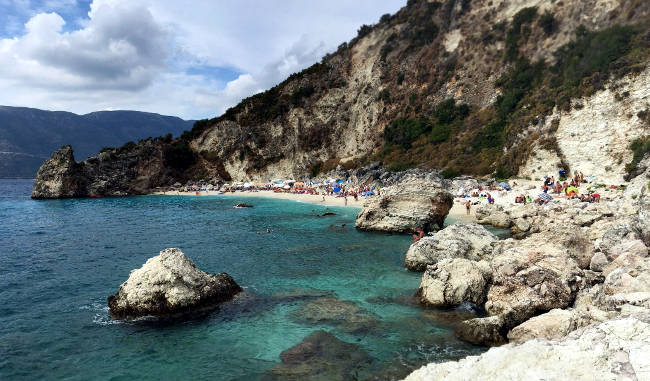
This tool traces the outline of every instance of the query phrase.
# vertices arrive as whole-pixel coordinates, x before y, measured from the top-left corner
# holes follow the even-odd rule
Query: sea
[[[422,274],[407,271],[403,265],[404,255],[411,242],[411,236],[356,231],[354,223],[358,208],[328,207],[287,200],[209,196],[142,196],[119,198],[47,200],[30,200],[32,180],[0,180],[0,380],[199,380],[239,380],[282,379],[282,373],[273,372],[281,365],[281,354],[319,329],[327,332],[370,359],[357,366],[349,379],[398,380],[426,363],[458,359],[487,350],[455,339],[452,325],[472,312],[466,305],[449,311],[418,306],[415,295]],[[214,311],[191,319],[170,321],[147,319],[124,322],[110,318],[106,301],[128,277],[130,272],[169,246],[179,248],[202,270],[210,273],[227,272],[246,290]],[[340,376],[337,360],[343,364],[355,355],[343,353],[327,360],[306,362],[303,366],[321,366],[324,362],[335,368],[331,378],[321,369],[297,371],[301,379],[335,379]],[[304,315],[306,304],[315,302],[322,307],[342,310],[341,315],[329,320]],[[370,318],[363,327],[353,325],[360,314]],[[253,208],[232,208],[238,201],[253,204]],[[336,215],[320,217],[327,210]]]

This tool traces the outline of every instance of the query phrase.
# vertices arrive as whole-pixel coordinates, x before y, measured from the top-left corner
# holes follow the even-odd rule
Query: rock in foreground
[[[494,348],[479,356],[472,356],[461,360],[441,363],[432,363],[417,370],[407,377],[405,381],[444,380],[501,380],[510,379],[533,380],[645,380],[650,379],[650,343],[650,314],[635,318],[627,318],[609,321],[576,331],[560,341],[532,340],[520,345],[512,344]]]
[[[108,298],[108,303],[112,317],[120,319],[136,318],[146,316],[173,317],[208,310],[216,307],[220,303],[230,299],[243,289],[226,273],[212,275],[197,269],[195,265],[181,250],[174,248],[162,250],[159,255],[150,259],[140,268],[132,271],[127,281],[122,284],[117,294]]]
[[[366,203],[356,219],[356,227],[363,230],[369,230],[402,233],[412,232],[418,228],[422,228],[425,232],[439,230],[442,226],[447,215],[453,204],[453,196],[440,185],[432,181],[412,180],[397,184],[383,190],[382,195],[371,200]]]

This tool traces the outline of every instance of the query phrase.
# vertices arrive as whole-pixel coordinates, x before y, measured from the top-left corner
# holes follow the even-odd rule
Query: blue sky
[[[80,113],[111,109],[130,109],[155,112],[195,119],[216,116],[245,97],[275,85],[289,75],[317,62],[325,53],[333,51],[341,43],[354,37],[359,26],[376,22],[382,14],[395,12],[404,5],[405,0],[312,1],[294,0],[274,1],[248,0],[183,2],[171,0],[0,0],[0,104],[70,111]]]

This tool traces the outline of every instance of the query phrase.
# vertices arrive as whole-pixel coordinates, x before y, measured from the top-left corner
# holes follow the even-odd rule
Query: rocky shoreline
[[[421,283],[416,295],[422,305],[445,308],[469,302],[485,315],[465,320],[455,327],[456,337],[472,343],[491,346],[508,345],[492,349],[480,357],[427,366],[409,376],[412,380],[453,378],[474,372],[499,375],[498,362],[485,362],[495,352],[522,359],[535,348],[548,354],[547,361],[536,365],[520,364],[535,375],[552,365],[555,354],[589,342],[589,337],[603,336],[603,340],[618,340],[630,349],[628,362],[616,362],[627,370],[622,375],[644,375],[647,364],[632,364],[631,360],[643,347],[635,337],[624,338],[631,326],[643,333],[638,337],[646,341],[650,311],[650,260],[647,253],[650,242],[650,158],[646,157],[638,166],[645,170],[615,193],[606,195],[597,203],[588,203],[573,199],[564,199],[542,205],[511,203],[517,191],[539,192],[529,185],[521,185],[513,191],[499,193],[497,203],[472,206],[475,223],[453,225],[443,228],[443,222],[453,205],[459,202],[454,196],[460,188],[471,189],[480,186],[494,186],[494,181],[479,181],[469,178],[444,180],[434,171],[411,170],[399,173],[389,173],[378,165],[336,174],[354,183],[381,184],[382,194],[368,200],[357,217],[356,227],[365,230],[399,233],[412,233],[421,230],[425,235],[411,246],[405,254],[405,267],[413,271],[423,271]],[[44,164],[34,185],[33,198],[86,197],[90,188],[83,176],[88,171],[87,164],[75,163],[71,149],[64,147]],[[196,304],[192,306],[183,302],[177,307],[164,308],[156,297],[143,304],[154,307],[139,309],[128,303],[128,280],[109,301],[112,315],[117,318],[132,318],[150,314],[166,316],[214,306],[242,289],[230,279],[222,280],[229,291],[208,302],[195,295],[191,298]],[[602,352],[585,351],[572,357],[577,362],[616,354],[605,348]],[[499,239],[480,225],[511,229],[511,238]],[[136,194],[133,187],[123,191],[105,182],[104,195]]]
[[[405,256],[407,268],[424,271],[418,295],[423,304],[445,308],[469,301],[486,311],[487,316],[465,320],[456,327],[456,336],[472,343],[495,346],[509,344],[491,349],[483,355],[439,364],[430,364],[411,374],[406,380],[505,378],[514,375],[527,379],[646,379],[650,377],[650,362],[645,355],[650,349],[650,263],[649,252],[650,174],[647,157],[644,163],[645,172],[633,179],[620,196],[596,203],[588,203],[572,200],[540,206],[535,204],[485,205],[475,212],[479,223],[510,227],[514,237],[500,241],[492,240],[473,225],[452,226],[413,244]]]

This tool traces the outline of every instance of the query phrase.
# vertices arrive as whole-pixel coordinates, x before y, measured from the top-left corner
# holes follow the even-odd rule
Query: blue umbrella
[[[540,193],[538,197],[544,200],[551,201],[553,198],[549,194],[545,193]]]
[[[341,188],[339,187],[335,188],[333,190],[334,193],[337,193],[341,191]]]
[[[499,183],[498,185],[506,190],[511,190],[511,189],[508,183],[504,182]]]
[[[342,184],[340,183],[344,183],[344,181],[342,180],[337,180],[337,183]]]

